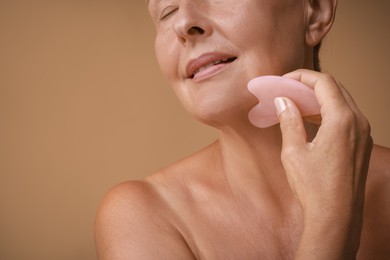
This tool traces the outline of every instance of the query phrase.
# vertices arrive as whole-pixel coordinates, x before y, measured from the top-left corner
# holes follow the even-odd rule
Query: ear
[[[337,0],[308,0],[307,5],[306,30],[306,42],[309,46],[313,47],[319,43],[329,31],[334,21],[337,4]]]

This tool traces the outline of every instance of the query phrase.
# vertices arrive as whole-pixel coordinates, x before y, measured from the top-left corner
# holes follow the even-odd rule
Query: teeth
[[[224,62],[226,62],[230,59],[225,59],[227,60],[221,60],[215,61],[204,66],[198,69],[194,74],[196,74],[213,66]]]
[[[191,77],[192,78],[198,73],[211,67],[218,64],[231,62],[235,60],[237,58],[235,57],[231,57],[233,58],[228,58],[224,60],[218,60],[205,65],[206,66],[203,66],[193,73]]]

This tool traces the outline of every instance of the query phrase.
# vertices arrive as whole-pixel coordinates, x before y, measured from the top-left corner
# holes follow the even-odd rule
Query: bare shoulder
[[[192,255],[185,242],[170,221],[169,210],[153,184],[144,179],[140,181],[131,181],[120,184],[111,189],[106,195],[102,201],[96,217],[95,228],[95,240],[99,259],[191,259]]]
[[[385,147],[377,145],[374,145],[373,151],[372,152],[371,165],[371,169],[375,171],[379,174],[384,174],[388,176],[389,178],[390,170],[390,148]]]
[[[367,180],[366,194],[365,213],[363,230],[362,245],[366,250],[361,250],[367,253],[366,257],[362,257],[362,259],[374,259],[369,257],[375,256],[376,259],[389,259],[390,255],[390,249],[389,245],[390,237],[390,149],[379,146],[374,146],[372,153],[369,172]]]
[[[371,157],[369,170],[367,184],[368,191],[368,195],[380,193],[385,192],[387,193],[386,199],[390,200],[390,149],[382,146],[375,145],[373,149]]]
[[[194,255],[183,234],[180,215],[191,203],[191,187],[201,176],[199,167],[209,163],[213,160],[208,147],[201,151],[179,161],[142,180],[125,182],[116,186],[109,191],[102,201],[97,214],[95,226],[95,240],[99,259],[195,259]]]

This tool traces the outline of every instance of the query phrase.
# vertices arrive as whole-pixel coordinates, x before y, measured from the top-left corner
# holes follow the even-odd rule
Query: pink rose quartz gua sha
[[[277,97],[286,97],[292,100],[297,106],[303,116],[311,116],[320,114],[320,107],[314,94],[314,90],[301,82],[291,79],[279,76],[263,76],[252,79],[248,84],[248,90],[259,99],[259,103],[252,108],[249,112],[248,117],[251,123],[255,126],[261,128],[265,128],[279,123],[274,103],[274,99]]]

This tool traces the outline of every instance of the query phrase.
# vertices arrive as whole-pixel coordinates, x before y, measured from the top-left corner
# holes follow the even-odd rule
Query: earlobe
[[[306,33],[306,41],[307,45],[313,47],[322,41],[322,40],[328,32],[332,26],[335,16],[337,4],[337,0],[308,0],[307,2]]]

